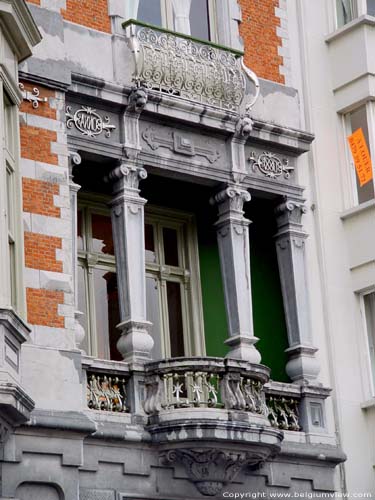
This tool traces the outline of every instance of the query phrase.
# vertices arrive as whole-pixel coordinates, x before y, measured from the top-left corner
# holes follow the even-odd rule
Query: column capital
[[[141,166],[134,164],[129,163],[123,163],[114,169],[110,172],[106,179],[107,182],[117,183],[119,181],[123,181],[124,187],[135,190],[138,190],[139,182],[147,178],[147,173],[146,169]]]
[[[219,218],[216,224],[218,225],[229,220],[230,217],[232,221],[245,222],[250,223],[243,216],[244,213],[243,208],[244,203],[251,200],[251,195],[246,189],[239,185],[230,185],[213,196],[210,200],[211,205],[217,205]]]
[[[73,168],[76,166],[80,165],[82,162],[82,158],[80,154],[75,150],[70,150],[68,151],[69,163],[69,178],[72,184]]]
[[[284,198],[282,202],[276,206],[274,210],[278,227],[293,223],[296,224],[301,224],[302,215],[307,213],[307,209],[304,203],[304,200],[294,200],[287,197],[282,197]]]

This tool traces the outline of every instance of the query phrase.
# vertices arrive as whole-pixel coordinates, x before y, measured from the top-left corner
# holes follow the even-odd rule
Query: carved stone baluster
[[[216,223],[218,243],[224,289],[229,338],[226,343],[231,347],[227,357],[239,359],[259,364],[261,357],[254,344],[259,340],[254,336],[252,310],[250,262],[249,235],[248,227],[251,222],[244,217],[243,203],[250,200],[250,194],[238,185],[232,185],[217,194],[210,202],[217,203],[219,218]]]
[[[286,367],[286,372],[292,380],[297,382],[310,381],[316,379],[319,372],[319,364],[315,356],[317,350],[312,343],[309,309],[308,288],[306,279],[305,242],[307,235],[303,230],[301,222],[302,215],[306,210],[302,203],[286,199],[275,210],[278,231],[275,237],[278,262],[287,328],[289,347],[286,351],[289,357]]]

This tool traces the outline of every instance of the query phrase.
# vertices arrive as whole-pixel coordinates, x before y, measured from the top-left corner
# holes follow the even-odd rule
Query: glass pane
[[[346,24],[353,20],[355,16],[354,0],[336,0],[337,18],[337,24],[339,28]]]
[[[101,358],[108,358],[118,360],[122,359],[120,353],[117,352],[116,345],[120,332],[116,329],[116,325],[120,323],[119,314],[118,301],[117,282],[115,273],[100,269],[94,269],[93,275],[94,277],[94,288],[96,316],[96,323],[98,350],[98,356]]]
[[[367,13],[372,16],[375,16],[375,0],[367,0]]]
[[[177,267],[179,265],[177,232],[175,229],[167,228],[163,228],[164,253],[165,264]]]
[[[154,346],[151,354],[153,359],[160,359],[163,357],[162,350],[161,336],[160,313],[160,306],[159,291],[158,282],[156,278],[149,276],[146,279],[146,295],[147,313],[147,317],[148,321],[152,322],[152,326],[150,332],[152,337],[154,341]]]
[[[4,105],[5,121],[4,119],[5,125],[5,145],[9,152],[14,156],[14,107],[5,95],[4,98]]]
[[[157,26],[162,26],[162,21],[160,0],[139,0],[139,4],[138,8],[137,19],[144,22]]]
[[[82,250],[84,249],[83,236],[82,228],[83,224],[83,214],[82,210],[78,210],[77,215],[77,248],[78,250]]]
[[[79,316],[78,320],[81,325],[85,331],[85,336],[80,346],[87,354],[91,354],[88,337],[89,333],[88,328],[87,303],[86,291],[85,270],[82,266],[78,266],[77,277],[77,281],[78,295],[77,300],[78,304],[78,310],[84,314]]]
[[[362,106],[350,114],[350,120],[352,132],[354,132],[358,129],[362,128],[363,133],[365,137],[368,148],[370,152],[369,141],[369,133],[367,121],[366,106]],[[358,198],[358,203],[363,203],[370,200],[374,198],[374,185],[372,180],[368,182],[361,187],[359,183],[358,177],[356,174],[356,182]]]
[[[94,252],[106,254],[114,255],[114,247],[113,242],[111,220],[109,216],[102,215],[98,214],[91,214],[92,228],[92,248]]]
[[[152,224],[145,224],[145,255],[146,261],[151,262],[156,262],[155,244],[154,237],[154,228]]]
[[[191,0],[190,19],[190,27],[192,37],[199,38],[205,40],[210,40],[209,17],[208,0]]]
[[[184,356],[183,328],[182,315],[181,292],[181,286],[179,283],[171,282],[167,282],[167,292],[168,308],[169,328],[171,355],[173,357],[180,357]]]
[[[14,231],[12,203],[13,193],[13,182],[12,173],[7,167],[6,172],[6,177],[7,199],[7,212],[8,230],[11,232],[12,236]]]
[[[366,321],[366,326],[369,340],[370,358],[372,373],[374,386],[375,388],[375,292],[364,296],[364,300]]]
[[[17,302],[17,291],[16,268],[15,246],[13,242],[9,242],[9,246],[10,268],[10,281],[11,301],[11,305],[16,308]]]

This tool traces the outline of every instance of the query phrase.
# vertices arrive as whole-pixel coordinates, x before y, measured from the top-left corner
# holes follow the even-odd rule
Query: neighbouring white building
[[[375,2],[371,0],[332,0],[298,1],[289,0],[288,5],[288,23],[292,86],[299,90],[301,101],[301,118],[306,129],[314,133],[315,138],[310,152],[300,160],[299,182],[306,187],[305,195],[309,209],[305,224],[310,237],[307,241],[310,298],[313,306],[312,315],[314,333],[319,337],[320,349],[327,353],[321,357],[324,376],[334,390],[332,396],[332,412],[341,446],[347,455],[347,460],[341,467],[341,487],[348,492],[375,492],[375,215],[374,178],[360,187],[347,137],[356,130],[362,129],[375,167]]]

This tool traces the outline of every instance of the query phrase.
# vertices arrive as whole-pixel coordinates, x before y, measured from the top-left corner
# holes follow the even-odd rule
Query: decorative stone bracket
[[[162,461],[165,465],[180,464],[184,467],[190,481],[193,482],[200,493],[205,496],[215,496],[222,490],[225,485],[234,481],[239,472],[246,466],[259,467],[264,464],[265,457],[261,454],[229,451],[225,450],[208,448],[210,449],[174,449],[162,453],[161,457]]]

